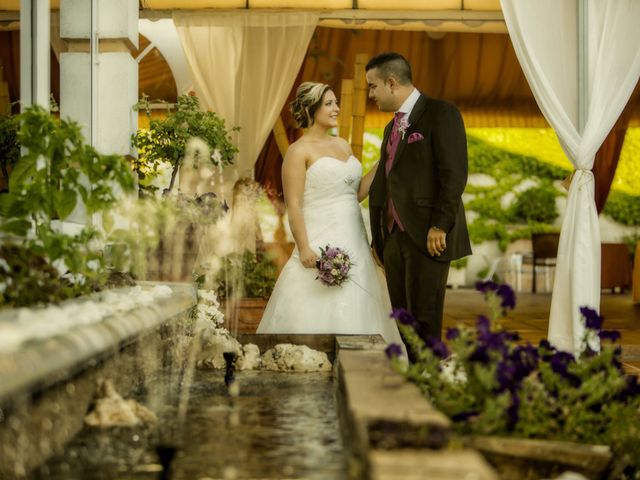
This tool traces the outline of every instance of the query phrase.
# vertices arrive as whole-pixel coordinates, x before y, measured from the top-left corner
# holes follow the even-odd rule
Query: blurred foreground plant
[[[55,301],[89,291],[105,280],[106,273],[97,241],[97,231],[90,226],[79,226],[70,233],[63,223],[81,203],[87,215],[109,209],[121,193],[134,189],[134,179],[124,158],[117,155],[102,155],[85,143],[79,126],[76,122],[59,119],[40,106],[33,105],[16,117],[19,127],[17,137],[24,153],[14,165],[9,179],[9,191],[0,194],[0,231],[4,245],[14,245],[1,251],[0,262],[4,280],[0,281],[0,305],[18,306],[40,301]],[[29,278],[28,268],[42,269],[41,273],[31,272],[34,278]],[[51,282],[63,283],[64,288],[56,288]],[[64,280],[56,278],[53,268]],[[23,298],[19,295],[20,291],[28,294]],[[34,285],[32,281],[39,275],[39,279]],[[38,290],[44,295],[38,298]]]

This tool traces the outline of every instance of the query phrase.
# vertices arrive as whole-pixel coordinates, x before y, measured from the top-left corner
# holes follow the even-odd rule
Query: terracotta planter
[[[555,478],[563,472],[568,470],[578,472],[590,479],[594,480],[602,478],[603,474],[612,461],[613,455],[609,447],[604,445],[592,445],[563,441],[486,436],[478,436],[465,439],[465,444],[470,447],[479,451],[496,469],[502,479],[535,480],[542,478]]]
[[[225,327],[230,331],[234,333],[255,333],[258,326],[261,320],[268,300],[263,298],[241,298],[230,302],[224,301],[221,302],[220,309],[225,315]]]

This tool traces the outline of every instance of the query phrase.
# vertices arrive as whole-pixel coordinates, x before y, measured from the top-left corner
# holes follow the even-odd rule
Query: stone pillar
[[[100,153],[107,154],[134,155],[130,138],[137,129],[137,114],[132,108],[138,99],[138,65],[132,55],[138,44],[138,0],[60,0],[60,36],[66,48],[60,55],[60,113],[62,118],[71,118],[81,125],[87,142],[92,144]],[[68,220],[85,224],[84,215],[79,211],[73,213]]]

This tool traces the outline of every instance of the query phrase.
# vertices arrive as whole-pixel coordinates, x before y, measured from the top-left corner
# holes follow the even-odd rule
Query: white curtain
[[[549,340],[560,349],[578,352],[584,336],[584,327],[578,307],[585,306],[600,310],[600,239],[598,219],[594,198],[594,179],[591,171],[596,153],[625,106],[640,75],[640,0],[501,0],[504,17],[514,49],[538,104],[546,119],[553,127],[565,152],[576,169],[568,194],[568,200],[561,233],[549,323]],[[588,114],[583,132],[578,129],[578,46],[577,1],[584,1],[588,12],[587,33],[587,95]]]
[[[175,12],[173,17],[195,85],[195,90],[202,103],[203,108],[217,112],[225,120],[227,127],[240,126],[240,132],[232,135],[238,144],[239,152],[234,167],[227,167],[224,174],[227,183],[242,177],[252,177],[254,165],[262,147],[275,123],[304,59],[308,45],[318,21],[318,15],[313,13],[278,13],[241,11],[225,13]]]

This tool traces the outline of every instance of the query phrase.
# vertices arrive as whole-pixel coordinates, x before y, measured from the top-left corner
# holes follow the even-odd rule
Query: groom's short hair
[[[412,70],[410,65],[406,58],[400,54],[395,52],[385,52],[377,55],[370,59],[365,68],[366,72],[376,67],[382,80],[386,81],[390,76],[394,76],[401,85],[412,83]]]

